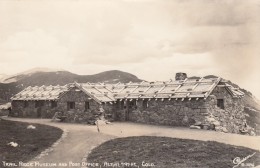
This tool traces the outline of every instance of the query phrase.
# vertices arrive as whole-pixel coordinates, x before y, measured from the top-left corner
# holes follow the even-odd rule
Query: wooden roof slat
[[[199,81],[198,82],[199,83],[197,83],[192,87],[191,91],[193,91],[200,83],[199,82],[200,82],[205,78],[201,77]],[[186,97],[190,97],[188,96],[192,93],[190,92],[188,93],[187,93]]]
[[[139,84],[133,83],[123,84],[119,83],[115,84],[102,84],[84,83],[80,84],[76,82],[72,84],[75,87],[77,87],[96,101],[100,103],[101,102],[116,101],[116,99],[123,99],[129,97],[129,99],[148,98],[148,99],[155,98],[165,99],[166,98],[181,98],[179,99],[188,98],[190,101],[192,97],[197,100],[199,98],[207,98],[211,93],[215,87],[219,84],[221,78],[216,78],[208,79],[202,78],[199,80],[192,80],[188,78],[182,81],[160,82],[146,83],[148,82],[137,83]],[[13,95],[12,99],[22,100],[37,99],[40,95],[40,99],[57,99],[67,91],[71,88],[69,84],[64,86],[50,86],[32,87],[28,87],[14,96]],[[230,93],[234,97],[239,97],[243,96],[243,92],[238,89],[233,88],[232,86],[226,85],[226,87]],[[35,98],[31,95],[36,94]],[[138,88],[141,92],[137,92]],[[26,97],[27,93],[29,96]],[[221,86],[223,85],[221,82]]]

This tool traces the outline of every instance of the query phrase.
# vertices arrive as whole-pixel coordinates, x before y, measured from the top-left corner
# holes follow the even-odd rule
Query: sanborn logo
[[[242,158],[238,157],[234,158],[233,163],[236,165],[232,167],[235,168],[239,166],[240,164],[242,166],[243,163],[250,158],[256,154],[256,152],[252,153],[254,154],[249,155],[244,158],[240,159]],[[252,167],[254,167],[254,165],[252,162]]]

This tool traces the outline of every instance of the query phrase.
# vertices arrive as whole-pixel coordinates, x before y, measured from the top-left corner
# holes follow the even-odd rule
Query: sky
[[[131,73],[145,80],[165,80],[174,79],[176,72],[185,72],[190,76],[202,76],[213,74],[230,80],[250,91],[260,99],[260,54],[260,0],[126,0],[6,0],[0,0],[0,73],[9,75],[19,73],[35,67],[42,67],[67,70],[79,74],[94,74],[109,70],[120,70]]]

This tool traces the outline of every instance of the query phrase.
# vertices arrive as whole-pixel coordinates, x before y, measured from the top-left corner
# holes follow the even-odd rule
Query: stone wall
[[[102,113],[100,109],[102,107],[104,110],[104,117],[110,120],[114,119],[114,114],[115,108],[113,104],[107,103],[102,105],[98,103],[83,92],[76,88],[72,88],[71,90],[62,95],[61,95],[60,99],[56,101],[57,103],[57,107],[52,108],[52,101],[41,101],[43,106],[39,107],[34,106],[39,101],[26,101],[16,100],[12,101],[12,111],[10,112],[10,116],[17,117],[43,118],[52,118],[56,112],[61,112],[63,116],[67,116],[66,117],[65,121],[68,122],[89,123],[93,124],[98,116],[100,116]],[[75,102],[75,108],[71,109],[68,108],[68,102]],[[85,103],[89,101],[89,107],[87,110]],[[25,107],[25,103],[28,105]]]
[[[24,117],[32,117],[51,118],[56,112],[60,112],[66,117],[65,121],[69,122],[86,123],[94,123],[97,118],[103,113],[106,119],[113,121],[113,120],[120,121],[130,121],[144,123],[177,126],[188,126],[196,124],[207,125],[214,125],[214,128],[219,131],[235,133],[239,133],[245,124],[245,118],[244,108],[240,99],[232,97],[224,87],[216,87],[210,96],[205,100],[200,98],[199,100],[191,99],[192,100],[184,99],[182,102],[181,98],[177,100],[173,99],[169,100],[168,99],[160,100],[151,99],[151,101],[143,100],[133,100],[131,103],[128,99],[124,102],[118,101],[115,103],[105,103],[99,104],[79,89],[74,88],[64,94],[57,102],[57,107],[52,108],[51,101],[44,101],[43,106],[36,108],[35,105],[36,101],[27,101],[27,107],[24,107],[24,101],[12,101],[12,110],[10,113],[11,116]],[[217,106],[218,99],[223,99],[223,109]],[[75,108],[72,109],[68,109],[68,102],[75,102]],[[89,107],[87,110],[84,102],[89,102]]]
[[[10,111],[6,109],[0,109],[0,116],[8,116]]]
[[[244,108],[242,104],[241,99],[237,98],[232,98],[232,97],[224,87],[216,87],[213,91],[211,95],[207,98],[207,102],[206,102],[209,114],[206,119],[205,123],[214,123],[217,131],[220,131],[234,133],[240,133],[240,131],[239,130],[243,128],[243,124],[245,120],[245,117]],[[221,109],[221,108],[217,106],[217,99],[223,99],[224,101],[224,109]]]
[[[61,97],[59,100],[58,104],[58,108],[63,114],[66,118],[65,121],[68,122],[87,123],[91,123],[95,122],[95,119],[99,113],[99,104],[94,100],[90,98],[90,97],[80,90],[76,88],[74,88],[67,92],[63,95]],[[73,109],[69,109],[67,103],[69,102],[75,102],[75,108]],[[85,103],[88,102],[89,102],[89,108],[87,109],[86,110]]]
[[[179,99],[180,100],[171,99],[170,101],[167,99],[163,100],[159,99],[157,101],[153,99],[150,101],[148,101],[148,106],[146,107],[143,106],[143,100],[139,100],[136,102],[136,106],[131,108],[126,107],[124,110],[120,111],[124,113],[119,119],[129,118],[129,121],[145,123],[154,124],[166,125],[179,126],[187,126],[195,123],[196,122],[204,120],[206,115],[208,114],[206,109],[205,102],[203,99],[196,100],[192,100],[190,101],[186,99],[183,101]],[[125,117],[124,115],[127,115],[127,110],[129,110],[129,117]],[[130,102],[126,103],[127,104]]]
[[[140,100],[136,101],[135,106],[131,107],[129,106],[130,102],[126,100],[124,107],[120,106],[118,101],[116,105],[115,104],[116,112],[114,116],[115,120],[124,121],[128,120],[130,121],[143,123],[154,124],[177,126],[189,126],[194,124],[198,124],[203,127],[213,129],[219,131],[235,133],[239,133],[243,125],[245,118],[244,108],[242,104],[241,99],[237,98],[233,98],[224,87],[216,87],[211,94],[206,100],[202,99],[197,100],[193,99],[190,100],[186,99],[182,101],[181,99],[175,100],[176,99],[167,100],[169,99],[160,100],[162,99],[148,101],[148,106],[145,108],[143,104],[144,100]],[[223,99],[224,110],[217,106],[217,99]]]
[[[13,101],[12,102],[12,109],[10,113],[10,116],[17,117],[23,117],[40,118],[50,118],[54,115],[58,108],[57,107],[53,108],[51,106],[51,101],[41,101],[43,102],[43,106],[39,107],[36,107],[35,105],[37,101],[27,101],[15,100]],[[25,107],[25,103],[27,103],[27,107]]]

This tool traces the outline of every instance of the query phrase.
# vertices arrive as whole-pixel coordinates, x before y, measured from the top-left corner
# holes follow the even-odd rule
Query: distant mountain
[[[107,71],[100,73],[92,75],[79,75],[66,71],[54,71],[46,69],[40,69],[36,69],[30,70],[23,73],[19,73],[19,74],[7,77],[0,83],[0,102],[4,103],[9,100],[11,96],[17,93],[26,87],[30,86],[53,85],[64,85],[70,83],[77,82],[82,83],[91,82],[95,83],[99,82],[106,83],[116,83],[120,82],[125,83],[132,81],[133,82],[138,82],[143,81],[134,75],[129,73],[116,70]]]
[[[45,85],[63,85],[74,82],[75,81],[80,83],[89,82],[101,82],[108,83],[127,82],[131,81],[133,82],[137,82],[142,81],[135,76],[129,73],[124,72],[116,70],[111,70],[113,71],[108,71],[92,75],[79,75],[66,71],[46,72],[37,72],[29,74],[21,74],[13,77],[11,77],[16,79],[16,83],[17,83],[23,86],[29,86],[36,85],[40,86],[44,84]]]
[[[51,72],[62,71],[57,69],[43,68],[34,68],[14,75],[10,75],[0,74],[0,83],[10,83],[19,81],[20,79],[24,77],[29,76],[38,72]]]
[[[6,74],[0,74],[0,83],[8,76]]]

